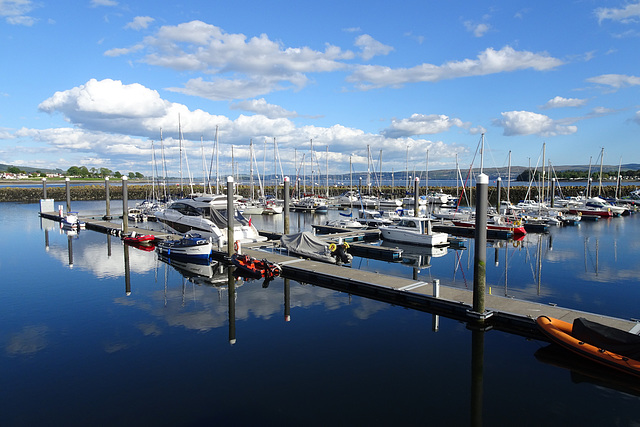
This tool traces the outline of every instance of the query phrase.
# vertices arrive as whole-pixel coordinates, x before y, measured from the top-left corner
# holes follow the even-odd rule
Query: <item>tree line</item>
[[[67,176],[72,176],[84,178],[105,178],[107,177],[122,178],[123,174],[121,172],[117,171],[114,172],[107,168],[94,168],[96,167],[88,168],[85,166],[71,166],[66,172]],[[139,172],[129,172],[127,176],[131,179],[140,179],[145,178],[143,174]]]

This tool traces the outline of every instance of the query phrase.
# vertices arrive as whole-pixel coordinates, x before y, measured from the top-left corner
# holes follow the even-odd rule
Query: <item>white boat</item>
[[[351,218],[341,218],[339,219],[331,220],[327,220],[325,223],[326,226],[331,227],[342,228],[347,229],[358,230],[367,228],[367,225],[360,222]]]
[[[393,221],[387,217],[386,219],[380,211],[373,210],[359,209],[359,215],[358,222],[359,222],[371,227],[377,227],[385,225],[389,225],[393,224]]]
[[[330,200],[331,204],[346,207],[351,206],[355,203],[356,205],[359,201],[356,191],[351,190],[345,192],[339,196],[333,197]]]
[[[602,209],[610,209],[614,216],[626,215],[629,214],[628,208],[621,206],[614,205],[599,197],[593,197],[585,200],[585,206],[590,207]]]
[[[129,221],[138,222],[144,222],[148,220],[148,216],[144,213],[143,213],[141,209],[137,208],[129,208],[128,210],[127,217]]]
[[[448,234],[440,232],[433,232],[430,218],[422,217],[402,217],[398,223],[379,227],[382,235],[383,239],[391,241],[417,245],[434,246],[446,245],[448,242]]]
[[[79,220],[77,212],[67,212],[67,214],[61,219],[61,223],[63,228],[76,230],[85,228],[85,223]]]
[[[208,259],[211,257],[213,248],[210,240],[197,233],[187,233],[183,238],[176,240],[170,240],[159,242],[156,246],[156,250],[161,254],[170,257],[174,257],[200,259]]]
[[[220,210],[213,208],[209,203],[192,199],[182,199],[174,202],[165,209],[154,213],[157,220],[176,232],[183,234],[192,231],[200,234],[206,238],[211,240],[214,245],[218,246],[227,245],[227,227],[226,210]],[[253,225],[236,210],[234,217],[234,240],[238,240],[243,243],[266,241],[266,237],[260,235]]]

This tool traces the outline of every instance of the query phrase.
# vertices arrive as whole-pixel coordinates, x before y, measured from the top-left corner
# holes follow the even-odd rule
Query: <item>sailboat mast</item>
[[[180,156],[179,161],[180,171],[179,169],[180,179],[180,196],[183,197],[183,185],[182,164],[182,135],[180,117],[180,113],[179,115],[179,154]]]
[[[220,194],[219,183],[219,151],[220,151],[219,147],[218,134],[218,126],[216,125],[215,139],[216,157],[216,194]]]
[[[167,199],[167,178],[166,163],[164,151],[164,147],[162,133],[162,128],[160,128],[160,132],[161,152],[162,165],[163,175],[163,187],[164,187],[163,191],[163,195],[165,200]]]
[[[250,141],[250,185],[251,197],[252,201],[255,200],[254,186],[253,171],[253,143],[251,138]]]
[[[326,147],[326,197],[328,200],[329,196],[329,157],[328,144]]]
[[[616,185],[615,198],[618,199],[619,197],[619,193],[621,182],[621,177],[620,173],[621,169],[621,165],[622,157],[620,157],[620,159],[618,171],[616,179]]]
[[[481,154],[480,172],[482,175],[483,171],[484,153],[484,133],[482,133],[481,136],[481,147],[480,156]]]
[[[508,157],[508,168],[507,187],[507,201],[510,206],[510,192],[511,172],[511,150],[509,150]]]
[[[205,194],[206,192],[206,187],[207,183],[206,174],[206,166],[204,148],[203,137],[201,134],[201,142],[202,162],[203,182],[203,190]]]
[[[542,160],[542,164],[541,185],[541,190],[540,195],[541,193],[540,203],[544,203],[545,176],[545,157],[546,143],[543,143]]]
[[[601,150],[600,168],[599,177],[599,185],[598,196],[602,195],[601,194],[602,186],[602,174],[603,164],[604,146]]]

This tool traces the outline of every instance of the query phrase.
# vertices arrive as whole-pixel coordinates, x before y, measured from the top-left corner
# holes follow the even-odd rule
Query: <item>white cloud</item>
[[[636,123],[640,125],[640,111],[637,111],[634,116],[632,120]]]
[[[565,98],[558,96],[548,101],[542,108],[547,109],[555,108],[572,107],[579,107],[583,106],[587,104],[588,100],[584,99],[572,98]]]
[[[423,159],[423,147],[433,146],[441,156],[452,158],[465,148],[419,139],[406,138],[401,135],[418,135],[443,131],[452,126],[468,126],[457,119],[450,119],[445,116],[426,116],[414,115],[413,123],[408,120],[396,122],[388,132],[395,132],[394,136],[367,133],[360,129],[346,127],[338,124],[327,128],[312,126],[297,127],[288,117],[291,113],[262,99],[234,104],[261,114],[241,115],[233,120],[223,116],[216,116],[201,110],[190,111],[185,105],[162,100],[157,92],[138,84],[126,85],[119,81],[108,80],[93,80],[74,88],[56,93],[41,103],[40,110],[51,114],[58,113],[75,126],[51,129],[21,129],[13,133],[13,137],[49,145],[51,150],[63,150],[67,155],[62,154],[69,166],[83,159],[100,159],[100,166],[121,171],[125,166],[140,171],[139,163],[149,163],[151,156],[151,140],[159,140],[162,129],[169,170],[177,173],[178,145],[178,116],[183,130],[183,147],[200,151],[200,137],[212,141],[218,126],[220,142],[227,148],[234,143],[236,158],[248,158],[248,142],[277,137],[283,165],[289,171],[294,167],[294,149],[300,149],[301,144],[312,139],[319,144],[337,148],[330,153],[332,169],[340,170],[349,159],[345,153],[353,153],[366,164],[366,145],[386,150],[385,166],[400,168],[405,164],[404,150],[408,144],[419,150],[410,153],[411,158]],[[230,149],[222,149],[221,160],[230,162]]]
[[[552,136],[573,134],[577,131],[577,127],[572,125],[565,125],[546,116],[541,114],[525,111],[511,111],[501,113],[503,119],[497,119],[493,121],[495,126],[503,127],[503,135],[507,136],[526,135],[537,135],[545,137]]]
[[[486,33],[492,27],[488,24],[484,23],[475,23],[471,21],[466,21],[465,20],[464,25],[467,30],[468,31],[473,33],[475,37],[481,37],[485,35]]]
[[[198,71],[216,76],[209,82],[200,77],[189,81],[183,89],[173,88],[171,90],[199,96],[198,91],[204,90],[204,96],[210,99],[235,99],[255,97],[269,92],[293,87],[298,89],[306,85],[309,80],[305,73],[320,73],[337,71],[347,67],[341,60],[353,58],[354,54],[350,51],[343,51],[335,46],[327,45],[324,51],[317,51],[307,47],[285,47],[271,40],[265,34],[249,38],[243,34],[228,34],[218,27],[199,21],[193,21],[173,26],[162,26],[153,36],[145,37],[143,41],[137,44],[135,50],[131,48],[113,49],[106,51],[106,55],[115,56],[145,49],[147,54],[141,60],[149,64],[184,71]]]
[[[631,3],[622,8],[599,8],[594,11],[599,23],[607,19],[624,23],[629,23],[636,22],[639,17],[640,19],[640,1],[635,3]]]
[[[138,16],[133,19],[133,21],[127,24],[126,24],[125,28],[131,28],[129,29],[139,30],[148,28],[149,24],[150,24],[155,21],[155,19],[151,17],[147,16]]]
[[[378,55],[386,55],[390,52],[394,50],[394,48],[383,44],[374,39],[369,34],[364,34],[356,38],[355,45],[361,49],[361,56],[364,60],[368,60]]]
[[[118,2],[111,0],[91,0],[91,6],[93,7],[106,6],[110,7],[119,5],[118,4]]]
[[[610,86],[616,89],[627,87],[640,85],[640,77],[623,75],[617,74],[606,74],[586,79],[587,82]]]
[[[460,119],[454,118],[452,119],[445,115],[432,115],[414,114],[410,116],[412,117],[399,120],[393,119],[390,127],[382,131],[381,134],[389,138],[395,138],[412,136],[417,135],[435,134],[445,132],[454,126],[465,128],[471,127],[468,123],[463,123]]]
[[[545,53],[534,53],[526,51],[517,51],[509,46],[507,46],[498,51],[490,48],[479,54],[476,60],[469,59],[458,61],[452,61],[439,66],[431,64],[423,64],[410,68],[393,69],[389,67],[382,66],[366,65],[357,66],[353,74],[346,79],[351,82],[360,83],[360,88],[365,89],[388,86],[399,86],[407,83],[424,82],[435,82],[446,79],[493,74],[528,69],[543,71],[552,69],[564,64],[561,60],[552,57]]]
[[[263,98],[259,99],[254,99],[235,103],[230,106],[231,109],[240,109],[260,114],[272,119],[276,118],[297,117],[297,113],[289,111],[280,106],[270,104]]]
[[[12,25],[32,26],[37,20],[33,17],[26,15],[36,7],[31,0],[0,0],[0,16],[5,17],[6,22]]]

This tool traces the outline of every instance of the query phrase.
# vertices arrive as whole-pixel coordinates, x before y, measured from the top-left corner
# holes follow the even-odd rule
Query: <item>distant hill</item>
[[[47,173],[64,173],[65,171],[61,169],[53,169],[37,168],[25,166],[4,164],[0,163],[0,172],[6,172],[10,166],[15,166],[28,173],[36,172]]]

